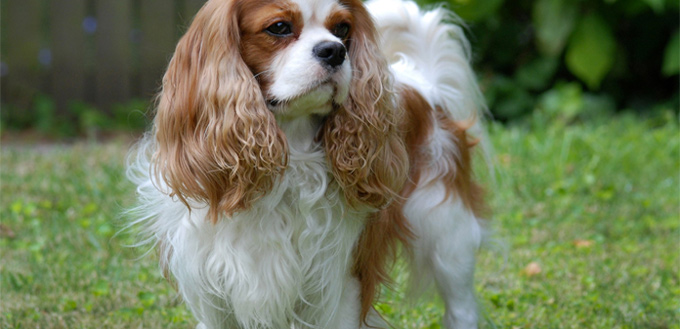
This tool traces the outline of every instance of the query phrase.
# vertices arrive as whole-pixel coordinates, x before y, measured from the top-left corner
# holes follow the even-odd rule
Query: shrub
[[[540,108],[546,99],[568,91],[582,106],[573,109],[573,103],[563,108],[569,117],[587,111],[591,100],[596,99],[604,107],[600,112],[607,113],[617,109],[632,109],[643,111],[669,107],[678,111],[678,74],[680,70],[678,20],[679,1],[663,0],[523,0],[515,1],[493,0],[449,0],[444,4],[454,11],[469,24],[469,35],[473,45],[474,61],[480,75],[480,80],[492,112],[497,119],[508,120],[527,115]],[[423,4],[441,3],[433,0],[418,0]]]

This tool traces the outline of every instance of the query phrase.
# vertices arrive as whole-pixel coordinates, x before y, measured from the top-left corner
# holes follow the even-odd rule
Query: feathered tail
[[[455,15],[440,7],[427,11],[421,11],[414,2],[398,0],[371,0],[367,4],[382,38],[382,48],[390,63],[396,81],[411,86],[421,93],[433,106],[439,106],[448,111],[455,121],[471,121],[472,125],[469,132],[480,140],[486,156],[490,150],[483,124],[483,120],[487,110],[470,63],[471,51],[462,27],[456,23],[460,21]]]

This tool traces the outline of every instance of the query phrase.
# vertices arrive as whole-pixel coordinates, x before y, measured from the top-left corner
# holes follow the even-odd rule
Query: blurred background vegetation
[[[531,114],[555,116],[568,120],[610,114],[623,110],[633,110],[639,112],[651,112],[663,109],[678,109],[678,75],[680,62],[678,24],[680,2],[673,0],[521,0],[514,1],[493,0],[450,0],[449,7],[454,9],[469,25],[470,37],[473,46],[474,58],[489,106],[495,118],[502,121],[515,119]]]
[[[477,73],[494,119],[504,122],[520,120],[528,116],[537,116],[569,122],[597,117],[602,118],[621,111],[633,111],[646,115],[678,111],[678,75],[680,68],[679,1],[673,0],[450,0],[443,4],[453,10],[466,22]],[[3,132],[23,132],[52,137],[95,137],[122,130],[142,130],[148,122],[147,113],[175,44],[203,0],[1,0],[2,94],[1,128]],[[441,1],[419,0],[422,5],[438,5]]]

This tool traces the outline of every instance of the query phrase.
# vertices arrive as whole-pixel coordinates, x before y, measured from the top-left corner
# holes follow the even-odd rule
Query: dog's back
[[[473,145],[480,143],[484,151],[489,151],[482,120],[486,110],[470,64],[470,47],[461,27],[450,23],[456,18],[443,8],[421,11],[415,3],[396,0],[374,0],[366,3],[381,34],[382,48],[389,61],[408,119],[405,127],[411,160],[411,182],[402,194],[407,199],[401,208],[413,234],[407,254],[410,261],[412,297],[417,297],[433,283],[445,302],[446,312],[444,323],[447,328],[476,328],[477,314],[473,281],[476,253],[484,237],[483,219],[485,209],[481,189],[473,180],[471,160]]]

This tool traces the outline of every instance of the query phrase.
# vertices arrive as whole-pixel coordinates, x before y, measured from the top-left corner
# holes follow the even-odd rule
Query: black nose
[[[334,68],[343,64],[346,55],[346,51],[345,47],[342,43],[329,41],[325,41],[316,45],[313,49],[313,53],[316,58],[324,63],[328,64],[330,67]]]

